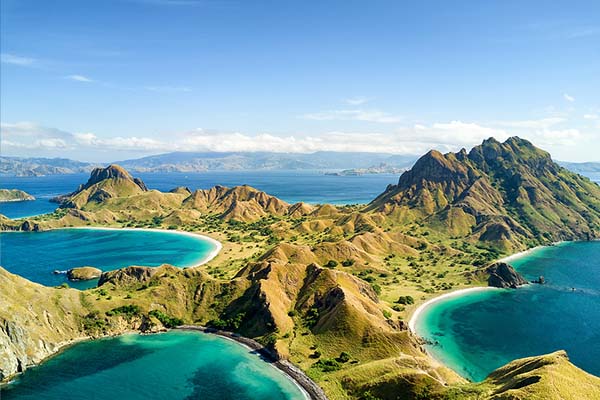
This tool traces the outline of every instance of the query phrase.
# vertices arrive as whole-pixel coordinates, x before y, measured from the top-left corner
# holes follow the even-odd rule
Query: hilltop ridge
[[[455,236],[463,236],[509,250],[521,248],[523,243],[532,243],[537,241],[586,240],[600,236],[600,187],[588,179],[567,170],[553,161],[548,153],[537,148],[527,140],[512,137],[501,143],[491,138],[467,152],[463,148],[460,152],[443,154],[432,150],[420,158],[410,170],[402,174],[397,185],[392,185],[369,205],[368,210],[376,210],[406,221],[422,221],[442,229],[450,228]]]
[[[430,399],[464,399],[537,398],[564,399],[566,386],[548,397],[545,382],[564,377],[576,377],[600,392],[600,380],[573,367],[565,357],[551,357],[552,363],[534,361],[537,380],[523,374],[528,361],[511,364],[510,369],[479,384],[469,384],[457,374],[426,356],[421,340],[408,331],[406,322],[414,309],[428,299],[453,289],[494,284],[501,278],[503,286],[515,287],[524,282],[507,266],[493,267],[493,261],[505,254],[560,238],[597,238],[596,217],[600,186],[555,164],[547,153],[520,139],[512,138],[503,143],[491,139],[469,151],[446,154],[430,151],[368,206],[292,205],[250,186],[220,187],[193,191],[182,187],[166,192],[148,190],[120,166],[96,170],[53,214],[17,221],[0,218],[2,229],[41,230],[69,226],[99,225],[104,226],[176,229],[200,232],[220,240],[224,249],[206,265],[181,270],[170,266],[151,268],[134,266],[102,274],[99,287],[84,292],[80,301],[63,306],[80,317],[70,324],[66,336],[111,334],[124,329],[163,329],[163,324],[152,315],[162,315],[163,321],[179,321],[233,331],[260,341],[280,356],[296,363],[333,398]],[[31,338],[45,337],[47,350],[59,344],[42,326],[31,330]],[[125,322],[118,310],[137,309],[136,318]],[[21,355],[19,348],[7,334],[12,359]],[[11,285],[28,287],[29,283],[15,276]],[[40,292],[57,293],[54,288],[40,288]],[[12,331],[26,325],[21,318]],[[41,309],[27,311],[43,317]],[[38,344],[23,342],[34,350]],[[19,364],[7,365],[9,373]]]

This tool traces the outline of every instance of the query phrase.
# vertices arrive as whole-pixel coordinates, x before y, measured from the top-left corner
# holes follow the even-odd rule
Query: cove
[[[436,358],[463,376],[474,381],[481,381],[493,370],[517,358],[543,354],[562,349],[566,350],[572,362],[589,373],[600,376],[600,242],[570,242],[537,249],[509,262],[530,281],[544,275],[547,285],[528,285],[515,290],[496,290],[468,292],[460,296],[443,299],[424,309],[415,322],[415,331],[422,337],[434,343],[426,345],[428,351]]]
[[[56,286],[66,282],[73,288],[83,289],[95,286],[97,281],[88,281],[70,282],[64,274],[53,274],[55,270],[65,271],[71,268],[89,265],[105,271],[112,270],[132,265],[157,266],[166,263],[179,267],[196,266],[213,257],[220,249],[218,242],[203,236],[181,232],[161,230],[84,228],[68,228],[37,232],[0,232],[0,264],[9,271],[41,284],[49,286]]]
[[[302,391],[283,373],[270,365],[249,349],[227,339],[204,333],[185,331],[171,331],[163,334],[145,335],[132,334],[80,343],[72,346],[38,366],[28,370],[9,385],[2,389],[2,399],[41,399],[53,400],[74,398],[103,400],[138,399],[157,399],[252,400],[256,399],[293,400],[307,399]]]

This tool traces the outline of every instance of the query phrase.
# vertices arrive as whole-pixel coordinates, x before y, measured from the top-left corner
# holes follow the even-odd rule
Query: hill
[[[0,176],[38,176],[89,172],[93,169],[93,164],[61,158],[34,158],[12,157],[0,157]]]
[[[419,159],[412,169],[402,174],[397,185],[391,186],[368,206],[370,210],[377,210],[403,221],[421,221],[435,229],[446,231],[456,237],[467,237],[498,248],[519,249],[525,244],[596,238],[600,235],[600,187],[588,179],[569,171],[555,163],[548,154],[522,139],[514,137],[502,143],[492,139],[487,140],[467,153],[464,149],[457,153],[442,154],[436,151],[431,151]]]
[[[202,153],[186,152],[175,152],[130,160],[121,161],[117,163],[128,169],[140,172],[195,172],[213,170],[280,170],[365,168],[382,163],[397,167],[409,167],[417,157],[411,155],[405,156],[381,153],[337,152],[293,153],[251,152],[206,152]]]
[[[250,152],[175,152],[113,162],[129,170],[137,172],[201,172],[219,170],[320,170],[360,168],[366,169],[375,165],[386,164],[390,168],[400,169],[410,167],[418,157],[411,155],[395,155],[382,153],[338,152],[292,153]],[[90,163],[58,158],[40,158],[0,157],[0,176],[36,176],[90,172],[99,163]]]
[[[163,323],[152,315],[169,316],[162,319],[229,330],[255,339],[300,367],[333,398],[438,399],[562,398],[568,385],[549,393],[547,383],[557,379],[581,379],[594,394],[600,392],[599,380],[575,368],[564,355],[550,355],[513,363],[478,384],[471,384],[427,356],[420,340],[409,331],[406,322],[415,308],[430,298],[454,289],[488,284],[491,262],[504,254],[561,238],[598,237],[596,204],[600,199],[599,186],[555,164],[547,153],[516,137],[502,143],[489,139],[469,152],[443,154],[433,151],[423,156],[413,167],[368,206],[347,206],[290,204],[248,186],[229,188],[220,186],[193,192],[181,186],[166,193],[148,189],[121,167],[115,165],[92,172],[89,181],[64,198],[61,207],[53,214],[17,221],[0,218],[2,229],[41,230],[57,227],[95,225],[103,226],[177,229],[208,234],[223,243],[223,250],[208,264],[188,269],[131,267],[102,274],[98,288],[84,291],[81,300],[68,303],[80,320],[64,337],[100,336],[130,329],[162,329]],[[5,297],[23,317],[11,331],[24,327],[28,318],[43,318],[43,309],[18,309],[19,298],[10,291]],[[15,287],[34,285],[13,276],[10,286]],[[43,288],[38,291],[46,297],[65,289]],[[19,350],[8,336],[9,349],[16,355]],[[126,310],[136,311],[128,321]],[[562,225],[553,218],[559,214]]]
[[[576,173],[585,175],[587,173],[600,173],[600,162],[584,162],[580,163],[570,162],[557,162],[562,166]]]
[[[35,200],[35,197],[21,190],[15,189],[0,189],[0,202],[28,201]]]

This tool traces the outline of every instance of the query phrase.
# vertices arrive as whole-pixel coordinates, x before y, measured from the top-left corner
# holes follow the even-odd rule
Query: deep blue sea
[[[549,247],[542,248],[515,260],[510,263],[530,281],[544,275],[547,285],[528,285],[515,290],[501,289],[470,293],[442,300],[425,309],[416,324],[416,331],[423,337],[439,343],[436,345],[428,345],[428,350],[438,359],[462,375],[474,381],[483,380],[490,372],[512,360],[528,356],[539,355],[562,349],[566,350],[572,362],[588,372],[600,377],[600,242],[571,242]]]
[[[76,344],[37,367],[28,370],[12,384],[1,390],[0,399],[39,400],[89,399],[100,400],[145,400],[149,399],[182,400],[194,399],[213,400],[296,400],[305,399],[303,393],[280,371],[269,365],[256,354],[232,341],[212,335],[196,332],[172,331],[164,334],[148,335],[129,335]]]
[[[198,189],[205,189],[218,185],[229,187],[246,184],[278,197],[285,201],[292,203],[301,201],[313,204],[325,203],[340,204],[368,203],[385,190],[388,184],[396,184],[400,175],[392,174],[373,174],[357,176],[338,176],[326,175],[320,171],[302,171],[214,171],[199,173],[137,173],[133,175],[141,178],[149,188],[167,191],[178,186],[186,186],[193,190]],[[11,218],[18,218],[47,213],[55,210],[58,204],[50,203],[49,199],[60,194],[69,193],[77,189],[78,185],[86,182],[90,174],[72,174],[68,175],[54,175],[39,177],[0,177],[0,188],[23,190],[37,198],[35,201],[0,203],[0,213]]]
[[[91,266],[107,271],[132,265],[155,266],[167,263],[180,267],[195,266],[215,250],[215,245],[199,236],[184,235],[173,231],[149,231],[116,229],[112,230],[86,229],[59,229],[41,232],[0,232],[0,264],[9,271],[35,282],[50,286],[57,286],[67,281],[71,287],[82,289],[96,286],[97,280],[69,282],[65,274],[53,274],[55,270],[64,271],[74,267]]]

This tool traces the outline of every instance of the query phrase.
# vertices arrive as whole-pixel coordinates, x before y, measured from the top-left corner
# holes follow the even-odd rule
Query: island
[[[21,190],[15,189],[0,189],[0,202],[10,202],[27,201],[31,201],[35,200],[35,197]]]
[[[467,288],[494,286],[516,291],[524,281],[503,257],[537,246],[564,240],[591,240],[600,238],[600,186],[556,164],[548,153],[515,136],[502,143],[492,138],[469,150],[443,154],[432,149],[369,204],[348,206],[291,204],[249,186],[222,187],[191,191],[182,188],[168,192],[152,191],[118,164],[93,170],[89,181],[70,194],[55,199],[61,206],[52,214],[20,220],[0,219],[1,230],[37,231],[72,226],[92,226],[169,229],[201,233],[222,242],[221,252],[205,265],[182,269],[167,265],[154,268],[134,266],[101,273],[97,287],[81,291],[64,287],[43,287],[0,268],[0,304],[10,305],[0,309],[0,380],[6,380],[78,340],[108,336],[133,331],[154,332],[181,326],[228,333],[231,337],[252,339],[277,359],[299,370],[323,392],[310,392],[312,398],[349,399],[530,399],[590,398],[590,393],[600,393],[600,379],[577,368],[563,351],[513,361],[490,374],[483,382],[472,383],[430,357],[407,322],[418,307],[436,297]]]

